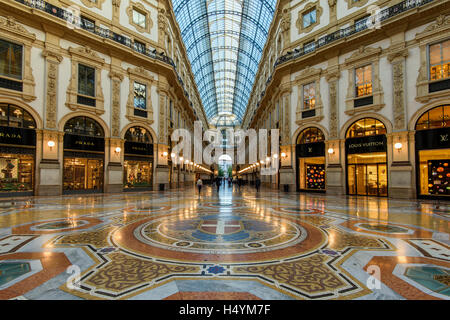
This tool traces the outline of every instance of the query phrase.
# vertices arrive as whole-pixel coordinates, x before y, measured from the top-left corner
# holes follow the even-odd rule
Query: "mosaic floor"
[[[450,203],[441,202],[438,207],[434,201],[406,201],[371,198],[335,197],[316,194],[289,194],[264,190],[258,194],[251,188],[242,188],[241,192],[223,188],[218,192],[207,188],[200,197],[191,188],[177,191],[31,198],[0,201],[0,299],[302,299],[450,299]]]

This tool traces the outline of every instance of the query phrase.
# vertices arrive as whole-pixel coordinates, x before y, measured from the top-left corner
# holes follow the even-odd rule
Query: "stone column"
[[[159,190],[161,185],[165,190],[170,189],[169,180],[169,170],[171,170],[168,165],[168,160],[170,157],[168,142],[167,124],[166,117],[167,99],[169,86],[165,80],[160,77],[158,81],[159,108],[158,131],[158,154],[155,158],[157,161],[155,169],[154,190]],[[174,176],[172,176],[172,180],[174,181]],[[164,152],[168,153],[164,156]]]
[[[35,159],[38,164],[38,169],[36,173],[36,179],[38,182],[36,190],[36,195],[60,195],[62,192],[62,167],[58,158],[59,150],[63,148],[63,142],[59,138],[59,134],[57,126],[57,111],[58,85],[59,81],[58,77],[59,69],[59,65],[64,58],[56,51],[56,46],[47,43],[42,55],[45,59],[45,70],[46,74],[45,83],[45,99],[44,106],[45,110],[44,115],[44,129],[41,133],[37,142],[42,151],[40,159]],[[49,42],[58,42],[57,37],[48,34]]]
[[[405,89],[406,73],[406,59],[408,55],[408,51],[402,42],[398,44],[394,43],[391,47],[388,56],[388,60],[392,66],[393,88],[392,100],[393,110],[394,126],[392,135],[388,138],[388,154],[392,155],[389,161],[390,165],[389,169],[388,190],[389,197],[410,199],[416,197],[416,191],[413,185],[415,173],[414,168],[411,163],[409,148],[410,146],[407,126],[406,99]],[[398,38],[398,36],[392,36],[392,41]],[[403,32],[399,37],[403,40]]]
[[[292,148],[291,141],[291,105],[290,101],[291,89],[290,85],[283,87],[280,95],[281,99],[282,113],[281,144],[280,148],[280,163],[279,173],[280,177],[279,182],[279,189],[284,191],[287,185],[288,191],[296,191],[295,171],[293,167],[295,166],[295,148]],[[283,158],[282,154],[286,154]]]
[[[345,154],[345,143],[339,140],[339,112],[338,99],[340,71],[338,65],[331,66],[333,67],[328,68],[326,77],[329,87],[329,136],[325,145],[326,167],[326,192],[329,194],[333,194],[338,195],[345,194],[345,172],[342,165]]]

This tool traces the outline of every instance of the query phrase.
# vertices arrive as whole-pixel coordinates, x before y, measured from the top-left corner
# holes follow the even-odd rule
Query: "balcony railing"
[[[154,49],[151,50],[147,48],[144,49],[140,43],[134,43],[129,37],[114,32],[106,28],[94,25],[87,20],[67,10],[60,8],[42,0],[14,0],[17,2],[32,8],[40,10],[67,22],[69,28],[77,28],[85,30],[103,38],[111,40],[127,47],[136,52],[169,65],[173,67],[177,75],[177,78],[183,88],[184,93],[189,101],[189,95],[184,88],[184,84],[181,78],[178,74],[176,66],[172,59],[163,53],[159,53]]]
[[[349,27],[343,28],[332,33],[324,36],[315,41],[309,43],[305,46],[299,49],[295,48],[292,52],[288,51],[285,55],[279,57],[274,64],[272,73],[266,81],[265,86],[267,87],[272,78],[277,66],[296,59],[315,51],[319,48],[327,45],[342,39],[372,28],[377,28],[384,21],[400,14],[404,12],[430,3],[437,0],[406,0],[382,10],[357,22]],[[265,95],[266,89],[264,89],[260,96],[260,100],[256,103],[256,108],[258,108],[262,99]],[[250,124],[253,120],[253,116],[250,121]]]
[[[382,10],[348,27],[336,31],[330,34],[324,36],[302,48],[296,49],[292,52],[288,52],[284,55],[279,57],[275,62],[274,67],[287,62],[298,58],[315,51],[319,48],[327,45],[339,40],[372,28],[376,28],[384,21],[400,14],[404,12],[427,4],[437,0],[406,0]]]

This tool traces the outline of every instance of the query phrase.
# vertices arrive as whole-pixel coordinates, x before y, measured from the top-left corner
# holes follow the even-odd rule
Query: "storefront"
[[[387,155],[387,148],[386,129],[383,123],[373,118],[365,118],[356,122],[348,129],[345,142],[347,182],[347,194],[352,195],[381,196],[387,196],[388,192]]]
[[[325,140],[323,132],[319,129],[314,127],[310,127],[302,131],[297,138],[296,150],[297,184],[297,191],[325,192],[325,178],[326,180],[325,171],[325,145],[324,140]]]
[[[34,183],[36,144],[36,124],[32,116],[22,108],[11,104],[0,104],[0,196],[22,196],[33,195],[34,189]]]
[[[154,167],[153,154],[153,141],[151,136],[147,129],[140,127],[132,127],[126,132],[125,137],[124,171],[124,175],[123,179],[124,183],[124,191],[153,190],[153,173]]]
[[[101,125],[91,118],[81,116],[70,119],[65,125],[64,130],[64,156],[63,191],[65,194],[76,193],[98,193],[103,191],[104,177],[104,152],[105,146],[104,133]]]
[[[418,197],[432,197],[444,199],[450,199],[450,105],[435,107],[422,115],[417,122],[415,128],[416,131],[415,136],[417,187],[417,191]]]

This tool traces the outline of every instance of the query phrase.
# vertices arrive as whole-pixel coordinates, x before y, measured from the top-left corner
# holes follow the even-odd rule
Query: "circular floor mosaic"
[[[155,255],[166,258],[174,258],[178,260],[189,259],[205,261],[210,259],[222,261],[231,261],[240,260],[239,255],[245,256],[245,259],[258,260],[265,260],[305,253],[323,243],[325,238],[324,233],[317,228],[306,223],[288,219],[270,216],[261,216],[243,212],[245,213],[226,213],[202,214],[194,216],[174,215],[157,218],[144,219],[123,227],[115,233],[112,240],[125,249],[147,255]]]

